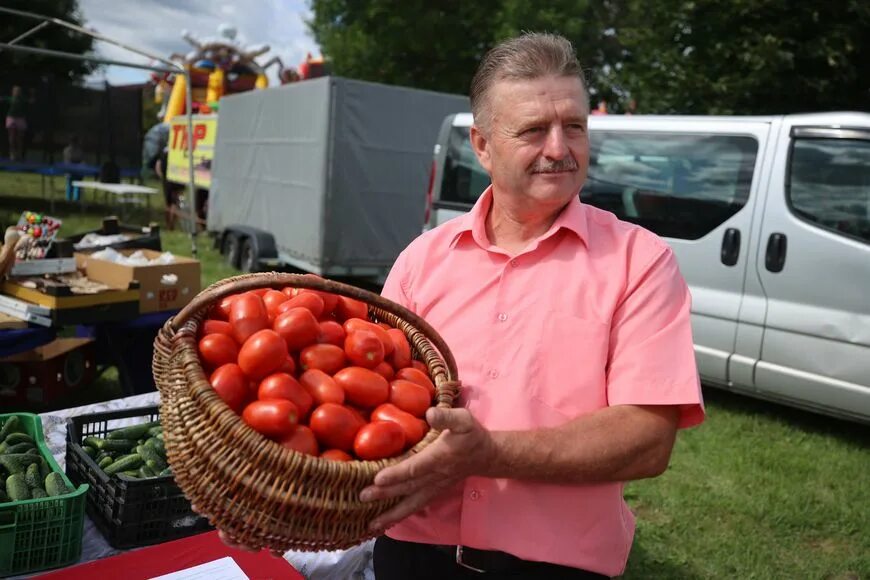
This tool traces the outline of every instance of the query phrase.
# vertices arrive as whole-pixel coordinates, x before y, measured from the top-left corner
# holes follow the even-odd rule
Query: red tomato
[[[346,333],[349,335],[353,332],[360,330],[365,330],[374,333],[382,343],[384,348],[384,355],[389,356],[392,352],[394,347],[392,341],[386,331],[378,325],[363,319],[355,318],[345,321],[343,326]]]
[[[296,429],[288,436],[283,438],[278,441],[285,448],[314,456],[319,456],[319,447],[315,436],[312,430],[308,427],[304,425],[297,425]]]
[[[299,360],[300,366],[303,370],[314,369],[319,369],[331,375],[344,368],[346,361],[346,356],[344,350],[337,346],[330,344],[318,344],[307,347],[300,352]]]
[[[360,428],[359,420],[349,408],[333,403],[326,403],[317,407],[312,413],[309,424],[319,443],[326,447],[335,448],[348,451],[353,448],[354,439]]]
[[[389,338],[394,348],[392,354],[392,360],[393,366],[397,369],[401,369],[410,366],[412,358],[410,345],[404,333],[400,329],[392,328],[386,331]]]
[[[353,457],[344,451],[337,449],[329,449],[320,454],[320,458],[321,457],[328,460],[337,461],[352,461]]]
[[[274,321],[279,313],[279,307],[283,305],[288,299],[286,295],[279,291],[270,289],[263,295],[262,299],[267,311],[268,316],[270,321]]]
[[[410,367],[399,369],[396,373],[396,379],[401,379],[413,382],[425,387],[428,391],[430,395],[430,399],[435,397],[436,391],[434,384],[427,374],[417,368]]]
[[[378,322],[377,325],[386,330],[388,330],[392,328],[390,325],[384,322]]]
[[[299,412],[297,408],[291,401],[284,399],[275,399],[264,401],[254,401],[246,406],[242,414],[242,418],[246,424],[266,437],[277,439],[282,439],[291,434],[298,424]]]
[[[363,302],[344,296],[338,296],[337,303],[334,312],[338,320],[343,321],[353,318],[367,319],[368,315],[368,306]]]
[[[391,388],[389,401],[394,404],[399,408],[417,417],[423,417],[432,403],[432,399],[429,395],[427,388],[417,383],[402,379],[398,379],[391,382],[390,387]]]
[[[218,367],[211,375],[209,381],[212,387],[226,404],[236,413],[240,414],[246,403],[249,397],[248,380],[238,365],[234,363],[230,363]]]
[[[215,368],[228,363],[236,363],[239,353],[239,349],[235,341],[230,337],[224,334],[208,334],[199,341],[199,352],[202,359],[208,363],[208,365]]]
[[[226,321],[229,320],[232,304],[238,297],[238,295],[231,295],[223,298],[220,303],[213,308],[211,314],[213,318]]]
[[[346,334],[341,324],[332,320],[325,321],[319,322],[320,332],[318,339],[318,343],[322,343],[333,344],[343,348]]]
[[[303,290],[293,297],[288,299],[285,303],[281,305],[280,311],[284,312],[292,308],[306,308],[313,314],[315,318],[319,318],[322,314],[324,309],[323,299],[316,293],[307,290]]]
[[[357,330],[349,333],[345,340],[344,349],[348,359],[354,364],[358,366],[371,369],[384,361],[384,351],[383,344],[374,333],[366,330]]]
[[[376,366],[371,370],[373,370],[382,376],[388,381],[392,381],[395,376],[395,372],[392,366],[387,362],[381,362]]]
[[[243,344],[238,356],[238,364],[246,375],[253,379],[258,379],[266,376],[285,364],[288,355],[286,343],[276,332],[267,329],[258,331]]]
[[[261,288],[249,291],[249,293],[257,296],[261,298],[268,292],[272,289],[269,288]]]
[[[320,333],[319,323],[310,310],[303,308],[293,308],[278,315],[273,324],[273,329],[285,340],[288,350],[297,351],[315,343]]]
[[[232,327],[228,322],[211,319],[206,319],[203,323],[200,329],[200,335],[205,336],[211,334],[224,334],[233,338]]]
[[[356,405],[366,408],[373,408],[389,399],[390,386],[385,378],[371,370],[352,366],[338,371],[333,377],[336,383],[344,389],[348,401]]]
[[[299,410],[300,418],[305,418],[313,405],[313,399],[307,390],[300,385],[298,381],[291,376],[285,373],[273,373],[262,380],[257,391],[257,398],[260,400],[283,399],[289,400],[295,404]]]
[[[299,382],[313,398],[314,404],[319,405],[326,403],[332,403],[343,404],[345,399],[345,395],[344,391],[335,381],[331,376],[319,369],[309,369],[300,376]]]
[[[244,344],[247,339],[258,331],[269,327],[269,320],[265,305],[260,297],[250,292],[239,296],[232,302],[229,321],[232,325],[234,337],[239,344]]]
[[[405,435],[406,444],[409,448],[420,441],[428,430],[428,425],[424,420],[419,419],[390,403],[386,403],[379,406],[373,410],[370,417],[372,421],[391,421],[396,423],[402,428]]]
[[[411,366],[419,370],[428,376],[428,368],[426,364],[419,360],[415,359],[411,361]]]
[[[351,410],[358,421],[360,426],[361,427],[368,423],[368,413],[358,408],[348,405],[344,405]]]
[[[398,455],[405,447],[405,436],[402,427],[396,423],[389,421],[376,421],[362,427],[356,435],[353,448],[356,455],[362,460],[378,460]]]
[[[338,295],[333,294],[328,292],[313,290],[308,291],[313,292],[320,296],[324,303],[324,307],[321,315],[328,315],[332,314],[336,307],[338,302]]]
[[[276,372],[282,372],[292,376],[296,375],[296,365],[294,360],[292,356],[288,354],[288,356],[284,363],[277,370],[276,368]]]

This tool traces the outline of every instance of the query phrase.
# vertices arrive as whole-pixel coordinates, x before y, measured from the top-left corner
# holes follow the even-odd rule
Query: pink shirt
[[[489,188],[470,212],[420,236],[399,256],[385,284],[382,294],[421,315],[441,334],[455,355],[463,388],[461,401],[488,430],[522,430],[558,426],[586,413],[619,404],[681,405],[681,428],[701,423],[704,414],[690,326],[690,296],[669,245],[651,233],[574,199],[546,233],[515,257],[489,243],[484,223],[493,198]],[[623,572],[634,534],[635,521],[623,498],[623,483],[560,485],[516,480],[471,477],[449,494],[390,529],[387,535],[400,540],[437,544],[454,544],[508,552],[520,558],[577,567],[612,576]]]

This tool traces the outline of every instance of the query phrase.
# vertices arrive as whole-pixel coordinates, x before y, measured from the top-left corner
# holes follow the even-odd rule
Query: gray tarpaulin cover
[[[421,232],[430,167],[441,121],[449,114],[470,110],[466,97],[331,77],[326,77],[261,91],[255,91],[222,98],[213,166],[213,180],[209,203],[208,226],[213,232],[234,224],[255,227],[273,234],[280,251],[327,274],[339,267],[390,267],[400,251]]]

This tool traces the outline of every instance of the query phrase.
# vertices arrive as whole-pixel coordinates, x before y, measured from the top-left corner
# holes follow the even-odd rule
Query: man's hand
[[[425,507],[435,497],[469,476],[484,473],[495,452],[495,445],[490,434],[471,414],[467,409],[459,408],[451,409],[429,408],[426,418],[431,427],[442,431],[437,439],[419,453],[395,465],[384,469],[377,474],[372,485],[362,490],[360,498],[363,502],[401,496],[408,496],[392,509],[374,520],[370,526],[373,531],[382,530]]]

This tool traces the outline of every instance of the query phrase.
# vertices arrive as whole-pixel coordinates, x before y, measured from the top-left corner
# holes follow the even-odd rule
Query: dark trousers
[[[608,578],[593,572],[557,565],[516,559],[507,569],[489,571],[482,573],[467,569],[457,564],[454,555],[449,550],[431,545],[394,540],[385,536],[377,538],[374,548],[373,561],[376,580],[491,580],[495,579],[516,580],[597,580]]]

